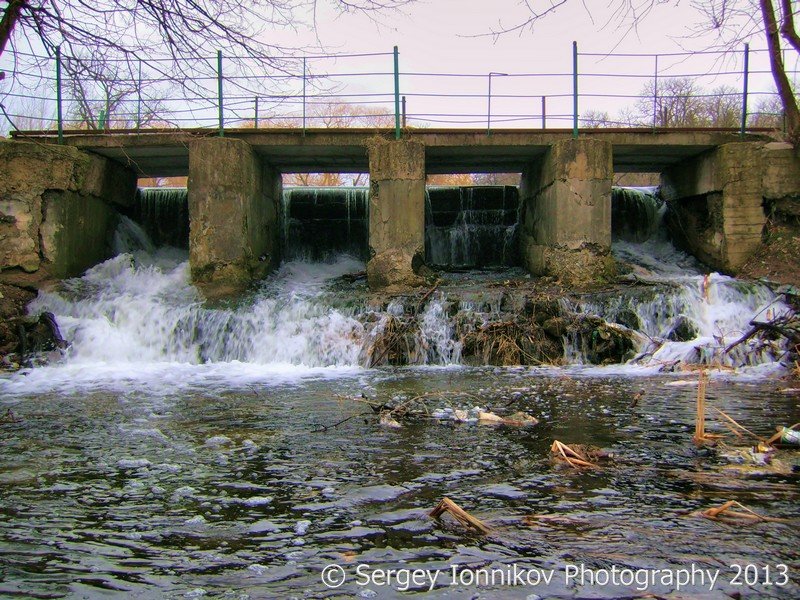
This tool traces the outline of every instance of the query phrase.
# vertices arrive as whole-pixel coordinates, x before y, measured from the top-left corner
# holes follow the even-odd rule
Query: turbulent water
[[[709,383],[707,401],[766,438],[776,425],[800,422],[796,392],[779,385],[781,345],[743,345],[726,354],[723,350],[747,330],[751,319],[771,317],[786,309],[768,288],[709,273],[656,234],[624,236],[613,245],[617,257],[634,264],[632,293],[607,292],[563,299],[568,310],[596,314],[634,333],[635,353],[625,364],[589,366],[585,337],[566,335],[561,367],[465,367],[463,323],[488,323],[506,313],[509,296],[502,287],[434,292],[421,305],[418,297],[382,302],[336,277],[364,269],[363,261],[343,256],[324,262],[290,261],[244,299],[208,308],[190,282],[186,250],[156,247],[141,228],[125,218],[114,241],[119,255],[36,299],[30,311],[52,311],[69,346],[62,361],[0,378],[3,446],[0,461],[0,594],[24,597],[332,597],[320,577],[326,565],[341,565],[348,580],[338,590],[346,597],[396,597],[404,586],[360,579],[357,572],[413,567],[440,574],[431,594],[438,597],[613,598],[669,594],[675,586],[616,585],[566,579],[570,569],[720,569],[713,587],[694,580],[680,591],[687,597],[798,597],[796,534],[800,496],[791,456],[759,470],[733,450],[697,452],[691,444],[697,376],[686,365],[726,366]],[[504,415],[521,409],[541,420],[533,430],[422,420],[382,429],[363,399],[400,402],[415,396],[427,399],[430,409],[486,407]],[[366,368],[374,339],[416,305],[416,368]],[[617,457],[601,471],[580,472],[554,466],[548,458],[552,439],[601,446]],[[741,528],[712,523],[693,513],[734,499],[761,513],[792,520]],[[484,538],[426,515],[446,495],[487,522],[493,532]],[[554,573],[550,584],[512,583],[496,579],[514,566]],[[755,567],[758,580],[736,586],[736,568]],[[493,583],[468,578],[481,570],[496,573]],[[714,412],[708,427],[728,431]],[[656,203],[642,212],[659,216]],[[470,287],[456,277],[451,288]]]
[[[369,351],[386,326],[418,303],[416,298],[394,300],[387,305],[374,304],[363,289],[330,285],[341,275],[364,270],[362,261],[342,255],[328,262],[289,261],[247,297],[229,306],[207,308],[190,282],[186,251],[167,247],[157,249],[143,230],[130,219],[124,218],[115,239],[118,255],[49,292],[42,292],[29,308],[33,312],[52,311],[69,346],[62,362],[1,380],[0,389],[7,393],[89,386],[126,387],[132,381],[151,387],[205,385],[207,380],[252,381],[350,373],[370,364]],[[620,240],[614,243],[615,255],[633,265],[634,278],[650,283],[626,294],[616,290],[561,300],[575,314],[594,314],[631,331],[637,350],[626,363],[601,369],[624,373],[654,373],[686,364],[704,364],[737,368],[753,374],[773,372],[784,350],[778,343],[748,342],[726,353],[725,349],[749,329],[750,320],[771,318],[787,309],[768,287],[706,272],[694,259],[676,250],[659,230],[641,243]],[[418,349],[411,362],[424,365],[457,365],[461,363],[464,325],[468,320],[473,328],[505,318],[509,296],[493,287],[479,294],[460,294],[457,278],[452,293],[436,292],[421,305],[414,334]],[[564,356],[558,361],[573,369],[587,365],[586,336],[566,334]],[[639,194],[640,201],[655,203],[654,198]],[[657,209],[641,209],[645,212],[658,218]]]

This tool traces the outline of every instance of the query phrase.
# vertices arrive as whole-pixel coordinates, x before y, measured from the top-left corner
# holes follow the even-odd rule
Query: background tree
[[[716,39],[713,46],[730,51],[739,49],[742,43],[760,35],[765,39],[770,59],[771,71],[785,116],[787,136],[796,146],[800,145],[800,109],[797,98],[786,72],[783,54],[785,49],[796,59],[800,53],[800,40],[794,19],[798,9],[798,0],[612,0],[606,5],[611,12],[608,22],[617,24],[627,33],[632,31],[660,5],[675,5],[683,2],[694,8],[698,16],[694,29],[696,35],[715,34]],[[577,7],[579,0],[552,0],[542,8],[539,3],[524,2],[530,13],[526,19],[507,27],[502,26],[492,31],[491,35],[496,36],[512,32],[521,33],[527,30],[531,31],[550,14],[568,5]],[[589,12],[588,4],[583,0],[582,5]]]
[[[644,124],[653,124],[653,115],[655,115],[655,127],[691,127],[704,125],[704,109],[701,97],[701,91],[694,79],[690,78],[665,78],[658,82],[658,87],[656,91],[654,80],[649,81],[640,94],[640,98],[636,101],[636,110],[640,121]]]
[[[141,107],[136,107],[137,95],[137,83],[119,75],[116,62],[106,62],[102,58],[94,57],[81,61],[74,61],[70,59],[64,61],[64,69],[67,74],[65,81],[67,92],[74,102],[70,118],[79,128],[98,129],[102,121],[106,128],[131,128],[137,125],[146,126],[154,122],[164,110],[160,103],[145,99]]]
[[[584,127],[593,128],[603,128],[612,126],[611,120],[608,112],[604,111],[588,110],[581,115],[581,123]]]

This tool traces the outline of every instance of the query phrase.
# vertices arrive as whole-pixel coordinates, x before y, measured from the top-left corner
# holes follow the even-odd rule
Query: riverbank
[[[800,201],[785,200],[775,205],[764,231],[762,244],[744,266],[741,273],[741,277],[753,279],[765,279],[775,283],[800,287]]]

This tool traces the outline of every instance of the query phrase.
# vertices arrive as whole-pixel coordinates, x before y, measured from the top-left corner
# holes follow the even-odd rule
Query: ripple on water
[[[668,568],[736,562],[771,564],[795,561],[793,526],[775,522],[747,528],[726,527],[691,515],[730,498],[768,516],[800,519],[798,473],[767,474],[744,470],[723,452],[698,453],[691,444],[696,387],[665,385],[671,378],[627,379],[556,377],[528,371],[418,370],[363,374],[358,380],[310,381],[273,387],[267,397],[248,390],[211,390],[165,400],[144,390],[120,397],[111,392],[23,399],[13,409],[20,421],[3,430],[7,451],[0,454],[0,563],[7,565],[0,595],[98,597],[109,590],[142,598],[204,593],[213,598],[233,590],[256,598],[324,594],[319,578],[322,567],[336,561],[352,576],[358,563],[376,568],[419,567],[447,572],[457,562],[474,569],[519,564],[554,569],[561,577],[566,563],[593,567]],[[339,401],[335,395],[356,395],[366,388],[377,397],[418,394],[422,391],[469,390],[479,405],[497,409],[509,402],[542,420],[530,430],[416,423],[388,433],[371,417],[352,419],[326,432],[314,425],[333,424],[362,409]],[[709,383],[709,402],[764,435],[776,424],[800,422],[800,411],[792,394],[775,394],[773,384],[719,380]],[[552,439],[600,446],[616,456],[601,472],[585,472],[555,467],[548,459]],[[493,533],[485,538],[468,532],[452,520],[433,521],[427,513],[446,495],[490,525]],[[630,589],[564,585],[562,581],[534,591],[552,598],[631,596]],[[440,584],[433,596],[470,597],[475,593],[525,599],[530,588],[455,589]],[[741,590],[751,597],[798,597],[796,581],[785,588]],[[341,591],[351,597],[368,589],[385,598],[396,595],[379,586],[358,586],[351,580]],[[709,428],[725,430],[721,421],[710,415]],[[637,407],[631,407],[632,396],[641,393]],[[738,591],[726,583],[719,593]]]

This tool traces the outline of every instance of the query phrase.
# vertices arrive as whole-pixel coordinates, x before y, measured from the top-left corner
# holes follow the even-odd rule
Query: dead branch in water
[[[481,521],[464,510],[448,497],[444,497],[434,509],[428,514],[433,518],[438,519],[443,513],[447,512],[466,528],[472,529],[484,535],[489,533],[490,529]]]
[[[551,447],[551,451],[557,458],[562,460],[574,468],[589,468],[596,469],[600,467],[596,464],[589,461],[588,457],[569,446],[555,439]]]
[[[763,516],[746,507],[737,501],[730,500],[717,507],[713,507],[699,513],[698,515],[711,520],[735,524],[762,522],[768,522],[785,523],[790,522],[786,519]],[[731,510],[732,507],[740,507],[742,511]]]
[[[800,344],[800,318],[794,311],[789,313],[780,315],[768,321],[763,322],[752,320],[749,323],[751,329],[738,339],[725,348],[725,353],[729,352],[735,347],[746,342],[757,335],[765,333],[770,333],[777,334],[787,339],[791,345],[795,346]]]
[[[741,433],[736,430],[742,431],[755,439],[759,441],[763,441],[763,438],[754,433],[740,424],[720,409],[713,407],[712,408],[716,411],[732,425],[731,431],[738,436],[741,437]]]

